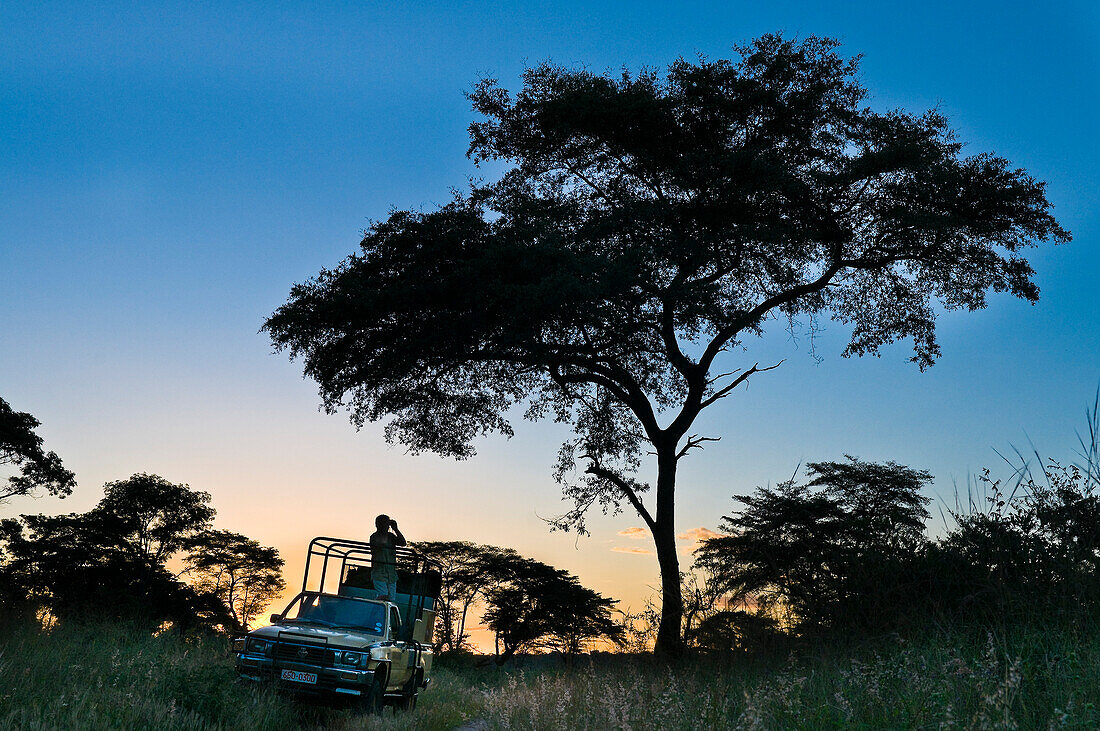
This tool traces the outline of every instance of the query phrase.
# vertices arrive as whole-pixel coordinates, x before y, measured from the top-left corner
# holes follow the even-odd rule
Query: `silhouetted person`
[[[374,587],[381,599],[393,600],[397,594],[396,547],[408,544],[398,527],[396,521],[392,520],[387,515],[383,514],[376,517],[376,531],[370,538],[372,557],[371,576]]]

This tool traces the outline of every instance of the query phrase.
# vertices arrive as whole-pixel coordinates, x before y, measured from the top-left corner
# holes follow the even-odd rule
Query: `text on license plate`
[[[281,673],[281,679],[286,680],[304,683],[315,684],[317,683],[317,674],[284,669]]]

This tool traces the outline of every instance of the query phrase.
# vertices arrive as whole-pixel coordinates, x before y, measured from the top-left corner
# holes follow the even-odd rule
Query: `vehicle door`
[[[390,675],[388,686],[391,689],[403,687],[413,671],[409,664],[415,661],[415,653],[409,648],[404,636],[404,630],[399,612],[396,606],[391,605],[389,609],[388,640],[393,643],[390,647]]]

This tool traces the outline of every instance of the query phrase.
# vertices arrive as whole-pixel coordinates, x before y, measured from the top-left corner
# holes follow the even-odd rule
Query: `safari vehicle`
[[[433,654],[431,648],[441,576],[438,563],[407,547],[397,547],[397,595],[386,600],[379,598],[370,578],[371,550],[368,542],[318,536],[309,545],[301,591],[282,613],[270,616],[271,625],[251,631],[236,642],[236,669],[242,679],[274,682],[287,691],[335,699],[348,698],[370,712],[380,713],[387,704],[407,711],[415,707],[419,692],[429,685]]]

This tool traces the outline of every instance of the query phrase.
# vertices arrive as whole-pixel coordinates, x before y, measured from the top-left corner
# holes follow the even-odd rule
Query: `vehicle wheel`
[[[359,705],[361,710],[366,713],[376,715],[382,715],[384,708],[385,680],[385,670],[380,670],[375,672],[370,688],[366,692],[360,699]]]

